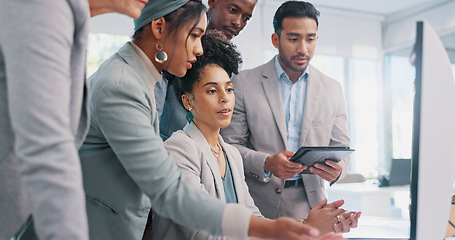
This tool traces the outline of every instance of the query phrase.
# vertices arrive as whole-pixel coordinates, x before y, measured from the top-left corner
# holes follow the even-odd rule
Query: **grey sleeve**
[[[30,1],[0,1],[0,43],[5,61],[8,96],[8,107],[15,138],[17,158],[20,162],[21,177],[30,200],[37,233],[40,239],[72,239],[76,240],[88,239],[88,231],[80,165],[71,123],[79,120],[70,118],[70,102],[81,100],[71,95],[72,79],[71,52],[74,42],[75,31],[73,6],[66,1]],[[87,11],[87,20],[89,16],[88,7],[80,3]]]

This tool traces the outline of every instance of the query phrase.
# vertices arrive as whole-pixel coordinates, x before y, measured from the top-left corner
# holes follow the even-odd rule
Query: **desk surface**
[[[410,223],[409,219],[386,218],[378,217],[361,216],[358,223],[358,227],[350,230],[352,232],[342,234],[344,237],[350,239],[386,239],[390,240],[395,239],[408,239],[410,234]]]
[[[410,217],[404,217],[409,215],[408,211],[409,199],[409,186],[378,187],[378,185],[367,183],[339,183],[341,184],[336,184],[326,189],[327,195],[329,202],[341,199],[345,200],[344,208],[350,210],[362,211],[363,216],[394,217],[401,218],[399,217],[408,218]]]
[[[328,191],[333,192],[342,192],[357,193],[380,194],[389,193],[393,193],[397,191],[407,191],[411,190],[409,185],[395,186],[384,187],[380,187],[377,185],[365,183],[339,183],[341,184],[336,184],[327,189]]]
[[[370,217],[364,217],[362,216],[359,220],[359,224],[357,228],[351,229],[351,233],[342,233],[343,237],[354,240],[400,240],[409,239],[410,231],[410,220],[392,218]],[[455,236],[453,237],[443,238],[446,240],[455,240]]]

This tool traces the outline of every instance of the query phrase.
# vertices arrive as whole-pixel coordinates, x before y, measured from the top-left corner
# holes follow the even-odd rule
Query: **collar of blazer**
[[[287,147],[287,133],[285,115],[277,74],[275,66],[274,58],[267,63],[263,65],[263,69],[261,82],[270,107],[281,136],[284,143]],[[314,117],[315,109],[317,109],[318,99],[320,95],[321,85],[321,74],[317,69],[309,65],[310,69],[310,74],[307,81],[307,89],[302,123],[301,132],[301,142],[305,139]]]
[[[134,49],[130,44],[130,42],[127,42],[119,49],[118,54],[119,58],[123,60],[138,76],[137,79],[148,89],[150,89],[150,84],[146,76],[148,76],[147,75],[142,63],[140,62],[140,58],[137,53]]]
[[[217,193],[217,197],[225,201],[225,196],[224,191],[219,190],[224,189],[216,158],[213,155],[210,149],[210,147],[203,134],[192,121],[191,123],[186,125],[183,130],[196,144],[202,152],[202,157],[201,161],[206,161],[211,171],[215,184]],[[238,164],[243,162],[239,161],[238,162],[234,159],[242,160],[240,154],[231,146],[225,143],[221,136],[219,134],[218,140],[223,149],[226,153],[231,170],[235,188],[237,196],[239,203],[243,203],[244,198],[243,193],[240,189],[244,189],[243,168]]]

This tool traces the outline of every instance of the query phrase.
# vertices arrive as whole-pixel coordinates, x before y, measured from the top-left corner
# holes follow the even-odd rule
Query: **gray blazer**
[[[245,173],[248,186],[256,205],[264,216],[270,218],[276,218],[278,204],[282,195],[276,189],[284,188],[284,180],[272,175],[269,180],[265,180],[263,167],[264,159],[270,154],[274,154],[286,150],[287,140],[287,132],[283,106],[274,60],[274,59],[254,69],[243,71],[232,79],[235,90],[236,100],[233,117],[230,126],[222,130],[221,134],[227,143],[232,144],[238,148],[244,160]],[[345,101],[340,84],[334,80],[324,75],[310,65],[310,74],[307,84],[307,91],[300,137],[300,146],[349,146],[349,140],[347,128],[347,115],[345,105]],[[302,174],[305,189],[310,206],[312,207],[325,197],[323,180],[316,175]],[[345,159],[340,163],[344,164],[343,173],[344,175],[350,159]]]
[[[209,196],[185,183],[174,161],[166,150],[159,135],[157,114],[150,92],[151,87],[143,67],[136,52],[130,44],[126,43],[117,53],[104,62],[89,80],[91,91],[90,113],[91,117],[89,133],[80,151],[86,195],[90,240],[120,239],[142,239],[148,214],[151,207],[158,213],[173,220],[179,224],[192,228],[206,230],[216,235],[246,236],[251,212],[243,206],[231,204],[227,205],[218,199]]]
[[[41,239],[88,239],[88,232],[83,189],[77,148],[82,142],[88,129],[86,85],[85,80],[86,52],[90,15],[88,1],[72,0],[61,1],[3,0],[0,4],[0,228],[0,239],[10,239],[19,229],[29,215],[33,212],[37,233]]]
[[[205,192],[222,200],[225,201],[224,189],[221,177],[216,160],[211,151],[206,139],[193,122],[185,126],[184,129],[176,132],[165,142],[165,147],[172,155],[184,177],[185,181]],[[257,216],[262,216],[252,200],[245,182],[242,157],[236,148],[224,142],[220,135],[219,141],[227,156],[230,165],[235,188],[239,204],[245,205],[248,208]],[[186,228],[174,223],[168,219],[155,214],[153,221],[153,239],[167,239],[172,240],[177,239],[181,240],[186,239],[195,239],[199,240],[206,239],[220,239],[226,240],[232,238],[222,237],[217,237],[211,236],[207,231],[198,231]]]

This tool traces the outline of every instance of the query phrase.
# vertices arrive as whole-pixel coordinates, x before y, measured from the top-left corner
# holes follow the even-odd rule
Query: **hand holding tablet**
[[[290,159],[290,161],[300,163],[308,167],[301,173],[306,174],[313,174],[309,171],[309,167],[313,166],[316,163],[325,164],[325,160],[329,160],[338,162],[350,155],[355,150],[348,147],[332,147],[328,146],[322,147],[308,147],[302,146]]]

